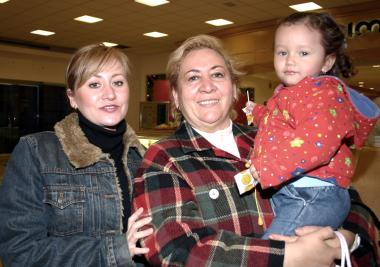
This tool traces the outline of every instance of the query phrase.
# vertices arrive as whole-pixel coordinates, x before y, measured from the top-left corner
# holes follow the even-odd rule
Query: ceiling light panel
[[[0,0],[0,4],[2,4],[8,2],[10,0]]]
[[[85,15],[84,16],[78,17],[73,20],[75,20],[87,23],[95,23],[103,20],[103,19],[91,16]]]
[[[109,47],[118,46],[118,44],[110,42],[102,42],[105,46]]]
[[[157,6],[169,3],[171,1],[163,0],[135,0],[135,2],[146,5],[154,7],[155,6]]]
[[[210,20],[205,22],[205,23],[210,24],[216,26],[222,26],[226,25],[233,24],[233,22],[223,19],[213,19],[215,20]]]
[[[304,3],[295,5],[290,5],[289,7],[295,10],[300,12],[321,9],[322,7],[317,4],[313,2],[308,2]]]
[[[150,32],[148,33],[144,33],[143,35],[150,37],[157,38],[159,38],[164,37],[169,35],[164,33],[158,32]]]
[[[47,36],[53,35],[56,33],[54,32],[42,30],[38,30],[40,29],[32,31],[30,33],[38,35]]]

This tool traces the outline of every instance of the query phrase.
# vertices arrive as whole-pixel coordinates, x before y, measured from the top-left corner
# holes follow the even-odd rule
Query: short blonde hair
[[[130,62],[127,56],[120,49],[113,47],[108,47],[101,43],[97,44],[93,44],[80,48],[72,57],[67,67],[65,79],[66,79],[66,87],[74,92],[78,88],[82,86],[90,77],[97,73],[101,72],[105,66],[119,62],[122,67],[128,83],[129,84],[129,79],[131,75],[131,69]]]
[[[223,59],[226,65],[232,81],[237,87],[240,81],[240,77],[241,77],[243,73],[237,70],[234,65],[235,64],[232,59],[224,49],[222,43],[218,38],[208,35],[196,35],[185,40],[169,57],[166,71],[170,86],[172,90],[177,90],[179,73],[184,58],[192,51],[206,48],[211,49],[218,53]]]

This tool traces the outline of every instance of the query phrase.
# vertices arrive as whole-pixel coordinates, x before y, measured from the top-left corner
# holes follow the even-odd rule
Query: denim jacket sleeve
[[[0,188],[0,256],[5,266],[131,266],[135,266],[129,254],[127,239],[123,234],[106,235],[100,236],[80,235],[54,236],[49,234],[48,229],[49,211],[43,201],[43,176],[39,168],[38,147],[32,139],[22,138],[15,148],[7,167],[3,184]],[[50,157],[55,157],[53,150]]]

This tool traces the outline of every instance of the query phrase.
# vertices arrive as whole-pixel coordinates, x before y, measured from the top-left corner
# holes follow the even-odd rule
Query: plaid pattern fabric
[[[347,219],[343,224],[343,228],[355,233],[359,234],[361,238],[361,242],[359,247],[352,254],[353,266],[358,267],[376,267],[380,266],[380,262],[378,252],[378,246],[377,242],[380,229],[376,228],[375,220],[377,219],[371,210],[361,201],[360,197],[357,192],[352,188],[349,189],[351,200],[351,209]]]
[[[236,157],[213,146],[196,132],[184,121],[174,135],[150,146],[134,181],[134,208],[142,207],[153,219],[154,234],[143,241],[143,245],[151,250],[146,256],[152,265],[159,266],[266,266],[282,266],[284,254],[284,243],[277,241],[261,240],[259,238],[265,229],[271,222],[273,216],[268,199],[263,197],[263,192],[257,192],[257,203],[252,192],[240,196],[236,187],[233,176],[246,168],[244,164],[248,161],[253,145],[255,131],[233,124],[233,132],[239,148],[241,159]],[[355,228],[356,224],[360,224],[360,234],[371,228],[365,217],[360,215],[361,211],[355,211],[351,214],[348,224]],[[264,220],[264,225],[259,225],[258,221],[259,213],[260,209]],[[366,250],[360,258],[365,260],[370,251]],[[373,259],[372,255],[368,256]]]
[[[270,224],[273,216],[269,202],[257,195],[264,220],[263,227],[258,224],[258,210],[252,193],[240,196],[236,187],[233,176],[244,169],[252,149],[255,132],[237,125],[233,125],[233,130],[239,149],[241,159],[214,147],[190,127],[187,123],[183,122],[181,126],[174,135],[149,147],[135,181],[135,208],[142,207],[153,217],[154,235],[144,240],[145,245],[151,249],[147,257],[152,264],[162,266],[282,266],[284,250],[284,242],[257,239],[263,232],[266,225]]]

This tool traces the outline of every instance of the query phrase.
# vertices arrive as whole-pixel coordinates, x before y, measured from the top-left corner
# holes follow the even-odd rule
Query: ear
[[[172,94],[172,95],[176,109],[179,109],[179,100],[178,91],[173,87],[171,88]]]
[[[233,91],[233,98],[234,102],[237,102],[238,100],[238,89],[236,84],[234,82],[233,85],[233,89],[232,87]]]
[[[336,60],[336,55],[334,54],[330,54],[325,57],[325,61],[321,71],[324,73],[326,73],[330,71],[334,64]]]
[[[73,109],[77,109],[77,107],[78,107],[75,99],[73,90],[68,88],[66,91],[67,95],[69,99],[70,105]]]

